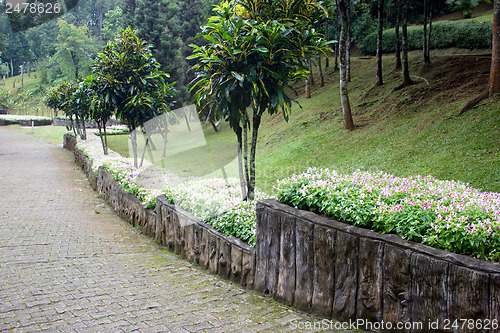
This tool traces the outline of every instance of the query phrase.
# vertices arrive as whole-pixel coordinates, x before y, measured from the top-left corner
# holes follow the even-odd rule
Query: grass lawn
[[[67,133],[67,129],[63,126],[37,126],[39,127],[34,127],[33,134],[55,144],[63,144],[63,135]],[[32,127],[20,127],[17,125],[12,125],[27,133],[32,133]]]

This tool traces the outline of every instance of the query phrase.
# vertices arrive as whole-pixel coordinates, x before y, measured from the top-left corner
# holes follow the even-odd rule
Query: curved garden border
[[[429,331],[429,323],[440,323],[437,331],[450,332],[442,326],[458,318],[484,323],[500,319],[500,265],[406,241],[396,235],[381,234],[335,221],[310,212],[302,211],[279,203],[271,198],[257,203],[257,236],[255,249],[232,237],[226,237],[211,227],[194,219],[188,212],[167,202],[165,196],[158,196],[156,210],[147,209],[135,196],[127,193],[102,166],[96,176],[87,158],[76,147],[76,138],[64,135],[64,147],[75,152],[75,160],[84,170],[92,186],[106,199],[119,215],[170,250],[216,274],[268,295],[286,304],[330,318],[345,320],[363,319],[372,322],[419,322],[423,324],[423,331]],[[470,332],[483,331],[477,324]],[[497,325],[487,332],[500,332]]]
[[[30,121],[32,120],[27,121],[15,120],[10,120],[0,119],[0,126],[4,126],[13,125],[17,124],[21,126],[33,126],[31,125],[38,126],[47,126],[52,125],[52,120],[36,120]]]

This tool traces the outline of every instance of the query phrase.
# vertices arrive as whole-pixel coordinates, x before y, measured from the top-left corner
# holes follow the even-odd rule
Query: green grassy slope
[[[313,92],[313,98],[309,99],[299,96],[298,100],[303,108],[294,108],[290,121],[286,124],[279,115],[267,117],[261,129],[258,151],[257,174],[258,186],[269,191],[277,178],[281,178],[303,170],[310,166],[333,168],[341,172],[350,172],[357,169],[372,171],[383,171],[402,176],[414,174],[430,174],[441,179],[453,179],[469,182],[474,186],[485,190],[500,191],[500,106],[498,97],[486,101],[462,116],[457,116],[460,109],[467,101],[486,87],[489,62],[488,57],[454,56],[440,56],[433,59],[433,64],[424,66],[418,53],[414,53],[411,60],[413,66],[411,73],[427,80],[429,85],[422,79],[414,78],[418,83],[402,90],[392,91],[400,83],[399,73],[392,71],[392,56],[384,57],[386,86],[374,88],[375,76],[375,59],[353,59],[353,79],[349,86],[356,127],[352,132],[343,129],[338,89],[338,73],[327,70],[328,85]]]
[[[357,169],[372,171],[382,171],[404,176],[413,174],[432,175],[438,178],[460,180],[487,191],[500,191],[500,96],[485,101],[462,116],[457,116],[460,108],[486,88],[490,61],[488,55],[446,55],[442,50],[432,55],[433,64],[424,65],[419,52],[412,52],[410,60],[412,66],[411,71],[416,84],[398,91],[393,90],[400,82],[400,73],[393,69],[393,55],[384,56],[384,86],[374,88],[375,76],[375,57],[352,58],[353,76],[349,87],[354,120],[356,127],[352,132],[344,130],[339,96],[338,73],[331,67],[326,70],[326,85],[321,88],[316,85],[311,99],[306,99],[302,93],[296,97],[302,108],[294,105],[289,122],[285,122],[280,114],[272,116],[266,115],[260,128],[257,155],[257,187],[271,194],[276,180],[303,171],[309,167],[327,167],[343,172],[351,172]],[[235,142],[235,136],[227,124],[223,124],[222,132],[216,134],[210,126],[204,128],[205,138],[209,144]],[[165,164],[176,169],[193,169],[189,154]],[[126,154],[128,149],[126,136],[110,137],[110,147]],[[228,175],[237,177],[237,165],[234,161],[225,168]],[[297,85],[297,91],[303,91],[302,85]]]

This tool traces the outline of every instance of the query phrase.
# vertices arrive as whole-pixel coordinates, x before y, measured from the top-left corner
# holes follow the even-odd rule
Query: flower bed
[[[23,115],[16,115],[0,114],[0,125],[5,125],[18,124],[22,126],[44,126],[53,124],[51,118],[39,116]]]
[[[219,178],[207,179],[185,179],[168,173],[162,168],[144,160],[143,167],[137,169],[133,167],[133,160],[122,156],[110,149],[108,155],[103,155],[100,137],[90,134],[85,141],[78,139],[77,148],[82,151],[92,164],[92,170],[97,175],[99,166],[103,166],[126,191],[137,196],[147,208],[155,209],[157,196],[164,192],[170,202],[183,208],[192,213],[197,219],[210,225],[227,236],[235,236],[251,245],[255,245],[255,205],[256,201],[242,202],[237,179],[230,178],[225,181]],[[256,200],[267,198],[264,194],[256,192]]]
[[[339,221],[371,229],[383,233],[395,233],[406,239],[461,254],[467,254],[477,258],[500,262],[500,194],[495,192],[482,192],[458,181],[441,181],[429,176],[412,176],[403,178],[384,173],[355,172],[349,175],[342,175],[330,170],[310,168],[306,173],[279,181],[276,187],[279,201],[297,208],[325,214],[330,217]]]
[[[2,114],[1,116],[0,114],[0,119],[4,119],[3,120],[15,122],[20,121],[51,121],[51,118],[39,116],[25,115],[14,115]]]
[[[234,236],[244,241],[253,246],[255,245],[255,207],[256,201],[267,198],[266,194],[256,191],[255,201],[242,202],[238,180],[234,178],[229,178],[225,181],[219,178],[214,178],[210,179],[200,179],[194,180],[166,189],[165,194],[167,198],[170,202],[180,206],[190,212],[199,220],[213,226],[217,230],[223,233],[227,236]]]
[[[112,126],[106,127],[106,135],[115,135],[128,134],[129,132],[127,126],[123,125],[116,125]],[[97,136],[100,136],[100,133],[97,131],[93,133]]]

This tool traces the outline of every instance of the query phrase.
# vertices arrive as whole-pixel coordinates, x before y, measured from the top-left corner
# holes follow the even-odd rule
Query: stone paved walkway
[[[59,332],[209,332],[304,331],[293,327],[310,323],[319,323],[320,319],[292,310],[209,274],[178,257],[162,250],[115,215],[90,187],[84,175],[74,163],[72,154],[58,146],[12,128],[0,127],[0,331],[29,332],[40,330]]]

